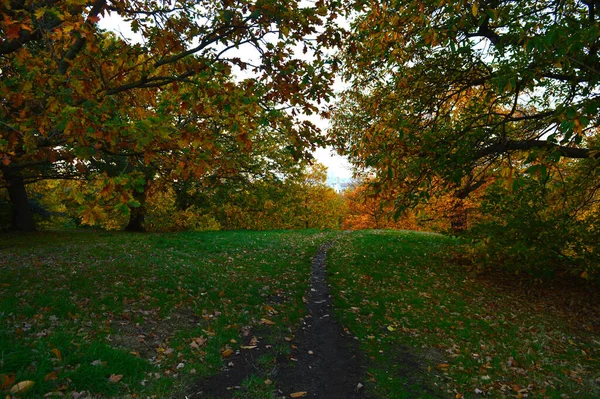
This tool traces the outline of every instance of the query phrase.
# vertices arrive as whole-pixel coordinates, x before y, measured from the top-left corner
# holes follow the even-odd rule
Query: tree
[[[203,139],[203,122],[218,117],[231,122],[223,128],[234,133],[240,142],[247,142],[248,127],[239,123],[239,116],[249,112],[248,122],[284,126],[298,156],[319,142],[318,130],[309,123],[297,120],[294,116],[319,112],[318,102],[328,99],[331,78],[336,65],[325,58],[324,49],[335,44],[339,37],[334,25],[336,2],[320,1],[306,7],[297,1],[251,1],[247,0],[199,1],[184,0],[173,4],[131,0],[5,1],[0,4],[3,17],[0,23],[0,187],[7,187],[13,211],[13,229],[30,230],[35,228],[27,202],[26,184],[39,179],[84,177],[91,159],[106,156],[137,157],[147,164],[156,159],[185,154],[187,159],[176,164],[183,174],[201,174],[202,158],[191,158],[197,153],[211,151],[212,138]],[[112,14],[124,18],[141,38],[138,44],[98,29],[98,22]],[[243,47],[256,53],[256,62],[241,59],[232,51]],[[189,111],[192,120],[177,118],[168,112],[176,107]],[[243,70],[249,77],[245,79],[233,79],[234,69]],[[310,57],[296,56],[299,45]]]
[[[344,51],[345,73],[350,85],[335,110],[332,135],[338,146],[360,168],[372,170],[382,187],[404,188],[398,206],[431,196],[433,188],[455,191],[457,198],[463,198],[486,182],[487,176],[498,172],[498,164],[504,162],[521,165],[554,163],[562,158],[583,159],[600,159],[600,148],[591,141],[598,133],[600,100],[599,15],[600,4],[596,1],[501,1],[448,2],[437,1],[353,2],[356,14],[351,23],[352,34],[346,42]]]

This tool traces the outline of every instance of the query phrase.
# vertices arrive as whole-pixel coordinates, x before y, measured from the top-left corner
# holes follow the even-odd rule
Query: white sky
[[[338,178],[347,179],[352,177],[352,169],[346,158],[338,155],[333,149],[329,148],[319,148],[313,154],[317,161],[325,165],[328,169],[328,179],[334,181]],[[112,31],[126,40],[135,43],[141,43],[142,39],[140,35],[135,34],[131,29],[129,23],[125,21],[118,15],[112,13],[108,17],[100,19],[99,24],[100,28]],[[309,119],[324,132],[327,130],[328,124],[327,120],[314,116]],[[242,59],[253,59],[252,54],[235,54]],[[337,82],[334,86],[338,86]]]

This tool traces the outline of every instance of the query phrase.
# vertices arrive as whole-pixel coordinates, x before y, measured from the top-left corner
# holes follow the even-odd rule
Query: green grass
[[[328,270],[333,287],[337,317],[359,340],[369,359],[369,389],[380,398],[483,397],[574,398],[600,398],[600,335],[597,300],[580,294],[575,301],[565,304],[563,293],[544,286],[531,292],[514,281],[478,276],[453,263],[448,255],[455,250],[458,241],[440,235],[391,231],[364,231],[346,235],[329,251]]]
[[[19,381],[30,380],[36,383],[27,395],[37,397],[53,392],[89,392],[95,395],[123,397],[128,394],[162,397],[181,391],[186,384],[202,376],[218,373],[222,365],[221,351],[228,345],[235,349],[242,330],[248,326],[271,330],[275,339],[298,321],[305,309],[302,297],[307,291],[311,257],[321,243],[335,234],[312,231],[288,232],[214,232],[165,234],[137,234],[76,231],[2,236],[0,242],[0,373]],[[261,390],[256,397],[268,397],[269,387],[250,378],[246,383],[250,386],[260,384]],[[272,320],[276,325],[261,325],[262,318]],[[110,376],[122,376],[118,382],[109,382]]]

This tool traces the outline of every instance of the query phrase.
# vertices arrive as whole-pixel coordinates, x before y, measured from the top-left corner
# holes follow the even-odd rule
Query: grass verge
[[[444,397],[461,398],[492,397],[503,398],[600,398],[600,313],[598,293],[589,287],[570,288],[549,284],[535,285],[507,275],[474,275],[463,266],[452,263],[450,255],[457,241],[440,235],[392,231],[364,231],[346,235],[329,251],[328,270],[335,300],[337,317],[359,340],[362,348],[370,358],[370,390],[382,398]]]
[[[275,337],[296,323],[305,310],[302,297],[307,291],[311,257],[319,245],[334,234],[312,231],[288,232],[218,232],[141,235],[137,234],[77,231],[1,236],[0,248],[0,392],[9,390],[18,382],[33,381],[34,385],[23,396],[39,397],[71,393],[78,397],[96,396],[121,397],[132,396],[167,397],[183,390],[190,381],[219,372],[223,363],[223,353],[239,349],[240,336],[255,327],[272,330]]]

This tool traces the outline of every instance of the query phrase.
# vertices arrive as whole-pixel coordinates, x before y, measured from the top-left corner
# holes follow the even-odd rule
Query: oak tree
[[[600,158],[600,149],[591,139],[598,134],[600,98],[598,94],[600,83],[600,33],[599,4],[596,0],[576,1],[511,1],[495,0],[451,2],[442,0],[354,2],[350,35],[342,54],[348,86],[335,110],[332,134],[339,147],[356,165],[377,175],[379,185],[404,189],[398,206],[428,197],[436,187],[454,191],[457,198],[463,198],[483,184],[488,176],[497,172],[499,163],[541,166],[565,158]],[[436,184],[440,178],[445,183],[441,186]]]
[[[300,1],[246,0],[155,2],[132,0],[2,0],[0,6],[3,18],[0,23],[0,185],[7,188],[13,210],[13,229],[28,230],[36,228],[27,202],[26,184],[39,179],[85,177],[91,159],[105,156],[136,157],[147,165],[158,158],[177,157],[182,153],[209,153],[215,144],[211,135],[203,136],[203,121],[219,118],[231,121],[224,128],[246,144],[249,126],[240,125],[238,118],[249,110],[251,123],[283,123],[296,152],[301,155],[319,140],[317,128],[298,120],[297,115],[319,112],[318,102],[328,98],[331,78],[336,65],[328,61],[323,49],[335,44],[339,37],[335,24],[337,3],[323,0],[306,5]],[[140,40],[132,40],[104,32],[98,25],[99,21],[112,15],[127,20]],[[175,165],[183,173],[201,175],[202,164],[190,156]],[[253,50],[254,60],[240,58],[237,49]],[[180,112],[170,113],[177,108],[189,111],[191,121]],[[235,78],[236,71],[247,74],[245,78]]]

